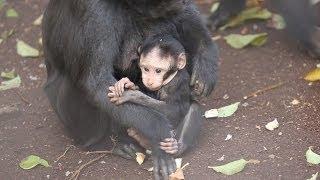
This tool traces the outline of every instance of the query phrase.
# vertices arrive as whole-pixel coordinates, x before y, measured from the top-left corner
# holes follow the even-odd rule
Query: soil
[[[314,151],[320,153],[320,117],[319,113],[320,105],[320,83],[307,83],[302,77],[320,62],[307,56],[295,42],[287,38],[286,32],[266,28],[266,22],[250,22],[238,28],[222,32],[214,33],[213,36],[238,33],[245,27],[252,33],[268,32],[268,41],[263,47],[250,47],[239,50],[230,48],[223,39],[217,40],[221,56],[218,86],[209,98],[204,101],[204,109],[216,108],[240,101],[241,105],[236,113],[232,117],[205,120],[197,146],[183,157],[183,163],[191,163],[184,170],[186,179],[303,179],[310,178],[313,173],[320,172],[319,166],[309,166],[305,158],[305,153],[309,146],[314,146]],[[43,86],[46,80],[46,71],[44,65],[43,57],[33,59],[20,57],[16,52],[16,39],[22,40],[36,48],[42,49],[38,41],[41,36],[41,27],[32,25],[33,21],[40,16],[49,0],[13,0],[7,2],[6,6],[0,10],[0,32],[7,30],[14,29],[15,33],[0,45],[0,72],[15,69],[22,79],[22,87],[0,92],[0,179],[68,179],[71,175],[67,177],[68,173],[74,171],[81,165],[100,155],[88,155],[76,147],[72,146],[73,142],[67,135],[62,125],[50,106],[43,90]],[[141,166],[134,161],[126,160],[116,156],[109,155],[81,171],[80,179],[152,179],[152,173],[145,170],[151,167],[151,159]],[[207,167],[222,164],[241,158],[260,160],[259,164],[250,164],[242,172],[232,176],[226,176],[215,172]],[[51,168],[37,167],[31,170],[22,170],[18,165],[23,158],[33,153],[49,161]],[[285,83],[281,86],[267,91],[245,101],[243,97],[259,90],[279,83]],[[276,118],[280,124],[279,128],[273,131],[266,130],[265,125]],[[6,18],[5,11],[9,8],[13,8],[20,14],[19,18]],[[200,1],[203,12],[206,13],[211,1]],[[57,162],[54,161],[70,146],[69,152]],[[232,140],[225,141],[227,134],[232,134]],[[290,104],[295,99],[301,103],[295,105]],[[225,160],[218,161],[223,155]]]

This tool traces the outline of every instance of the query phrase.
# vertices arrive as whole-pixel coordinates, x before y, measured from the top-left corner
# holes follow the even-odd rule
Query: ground
[[[216,33],[212,36],[228,34],[232,32],[239,32],[244,26],[253,32],[265,32],[269,34],[268,41],[263,47],[251,47],[240,50],[231,49],[222,39],[216,41],[219,46],[221,59],[220,63],[219,80],[217,87],[210,97],[204,102],[206,109],[221,107],[239,101],[243,102],[238,111],[232,117],[205,120],[197,146],[183,157],[183,162],[191,164],[183,170],[187,179],[307,179],[315,172],[320,171],[319,166],[310,167],[305,160],[305,152],[309,146],[314,146],[314,151],[320,153],[320,125],[319,118],[320,102],[319,83],[308,84],[302,77],[320,62],[307,56],[296,43],[288,39],[285,32],[266,28],[264,23],[254,22],[229,31]],[[43,57],[34,59],[24,58],[17,55],[15,46],[17,39],[23,40],[34,47],[41,49],[38,40],[41,36],[41,27],[32,25],[33,21],[41,15],[48,0],[18,0],[9,2],[0,12],[0,32],[14,28],[15,34],[0,45],[0,72],[15,69],[22,78],[22,87],[0,92],[0,179],[66,179],[66,172],[76,170],[78,166],[87,162],[100,155],[88,155],[76,147],[72,147],[58,162],[54,162],[73,142],[66,134],[62,125],[50,106],[43,90],[43,86],[46,80],[45,68],[43,64]],[[112,155],[108,155],[96,163],[81,171],[80,179],[123,179],[127,178],[138,179],[152,179],[152,173],[144,170],[152,166],[149,159],[145,165],[139,166],[136,162],[127,160]],[[228,177],[215,172],[207,167],[226,163],[240,158],[260,160],[259,164],[247,166],[243,172]],[[21,170],[18,165],[21,160],[32,153],[49,161],[53,168],[37,167],[31,170]],[[245,101],[242,98],[256,91],[280,83],[284,83],[283,85]],[[5,10],[10,7],[15,8],[20,15],[18,19],[5,18]],[[279,128],[273,131],[269,131],[264,128],[265,124],[275,119],[276,117],[280,124]],[[209,7],[208,1],[201,1],[201,7]],[[228,141],[224,140],[227,134],[232,134],[232,139]],[[290,104],[295,99],[299,100],[300,104],[294,105]],[[219,162],[218,159],[223,156],[224,160]],[[257,30],[253,30],[253,26],[258,26]]]

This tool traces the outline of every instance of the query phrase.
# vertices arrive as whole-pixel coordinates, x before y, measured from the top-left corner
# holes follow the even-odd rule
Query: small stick
[[[93,154],[111,154],[112,152],[112,150],[108,150],[104,151],[93,151],[89,152],[91,151],[86,152],[86,155]]]
[[[55,161],[56,162],[57,162],[66,155],[66,154],[70,149],[70,148],[75,146],[71,145],[68,147],[67,147],[63,154],[58,157]]]
[[[24,96],[17,91],[15,91],[17,95],[21,98],[22,101],[29,105],[31,104]]]
[[[263,89],[255,91],[256,92],[249,94],[251,95],[245,96],[242,98],[246,100],[252,97],[255,97],[259,94],[261,94],[265,92],[279,87],[285,84],[286,83],[282,82],[271,86],[269,86]]]
[[[80,174],[81,170],[82,170],[86,167],[95,162],[106,156],[108,154],[103,154],[96,158],[91,160],[88,162],[80,166],[73,174],[70,179],[71,180],[77,180]]]
[[[108,154],[111,154],[113,151],[116,145],[116,140],[112,137],[111,136],[112,143],[113,141],[113,146],[111,150],[107,151],[101,151],[87,152],[87,154],[92,154],[105,153],[96,158],[91,160],[88,162],[80,166],[77,170],[73,172],[73,174],[70,178],[70,180],[77,180],[79,176],[81,171],[88,166],[94,163],[104,157]]]

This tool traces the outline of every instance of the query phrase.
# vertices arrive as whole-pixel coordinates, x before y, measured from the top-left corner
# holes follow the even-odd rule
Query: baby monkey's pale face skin
[[[152,91],[156,91],[160,89],[163,85],[167,84],[173,77],[170,80],[170,76],[166,79],[164,79],[165,75],[175,64],[176,62],[176,66],[178,69],[182,69],[185,67],[186,63],[186,58],[184,54],[180,54],[178,59],[176,60],[171,56],[160,57],[160,50],[157,48],[153,48],[151,51],[146,54],[141,55],[140,61],[139,65],[142,73],[142,79],[143,83],[148,89]]]

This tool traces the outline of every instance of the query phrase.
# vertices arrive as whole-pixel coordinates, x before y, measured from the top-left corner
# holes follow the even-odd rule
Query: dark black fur
[[[185,48],[188,55],[188,71],[191,76],[191,86],[197,81],[199,88],[194,94],[208,96],[212,90],[216,81],[217,59],[217,48],[213,43],[207,29],[204,26],[194,5],[187,0],[64,0],[51,0],[45,12],[43,24],[43,37],[45,56],[45,61],[47,68],[47,82],[45,86],[45,91],[54,109],[72,137],[83,147],[91,147],[100,142],[104,142],[114,132],[114,127],[135,127],[152,142],[155,177],[159,178],[160,169],[166,178],[176,167],[173,158],[159,149],[158,143],[165,138],[170,137],[171,128],[165,115],[146,107],[129,103],[124,104],[120,106],[116,106],[110,102],[106,95],[109,86],[112,86],[120,77],[137,77],[137,72],[132,65],[132,60],[137,58],[137,50],[144,37],[148,36],[151,28],[160,24],[163,28],[158,31],[165,31],[167,26],[174,27],[179,35],[181,42]]]

